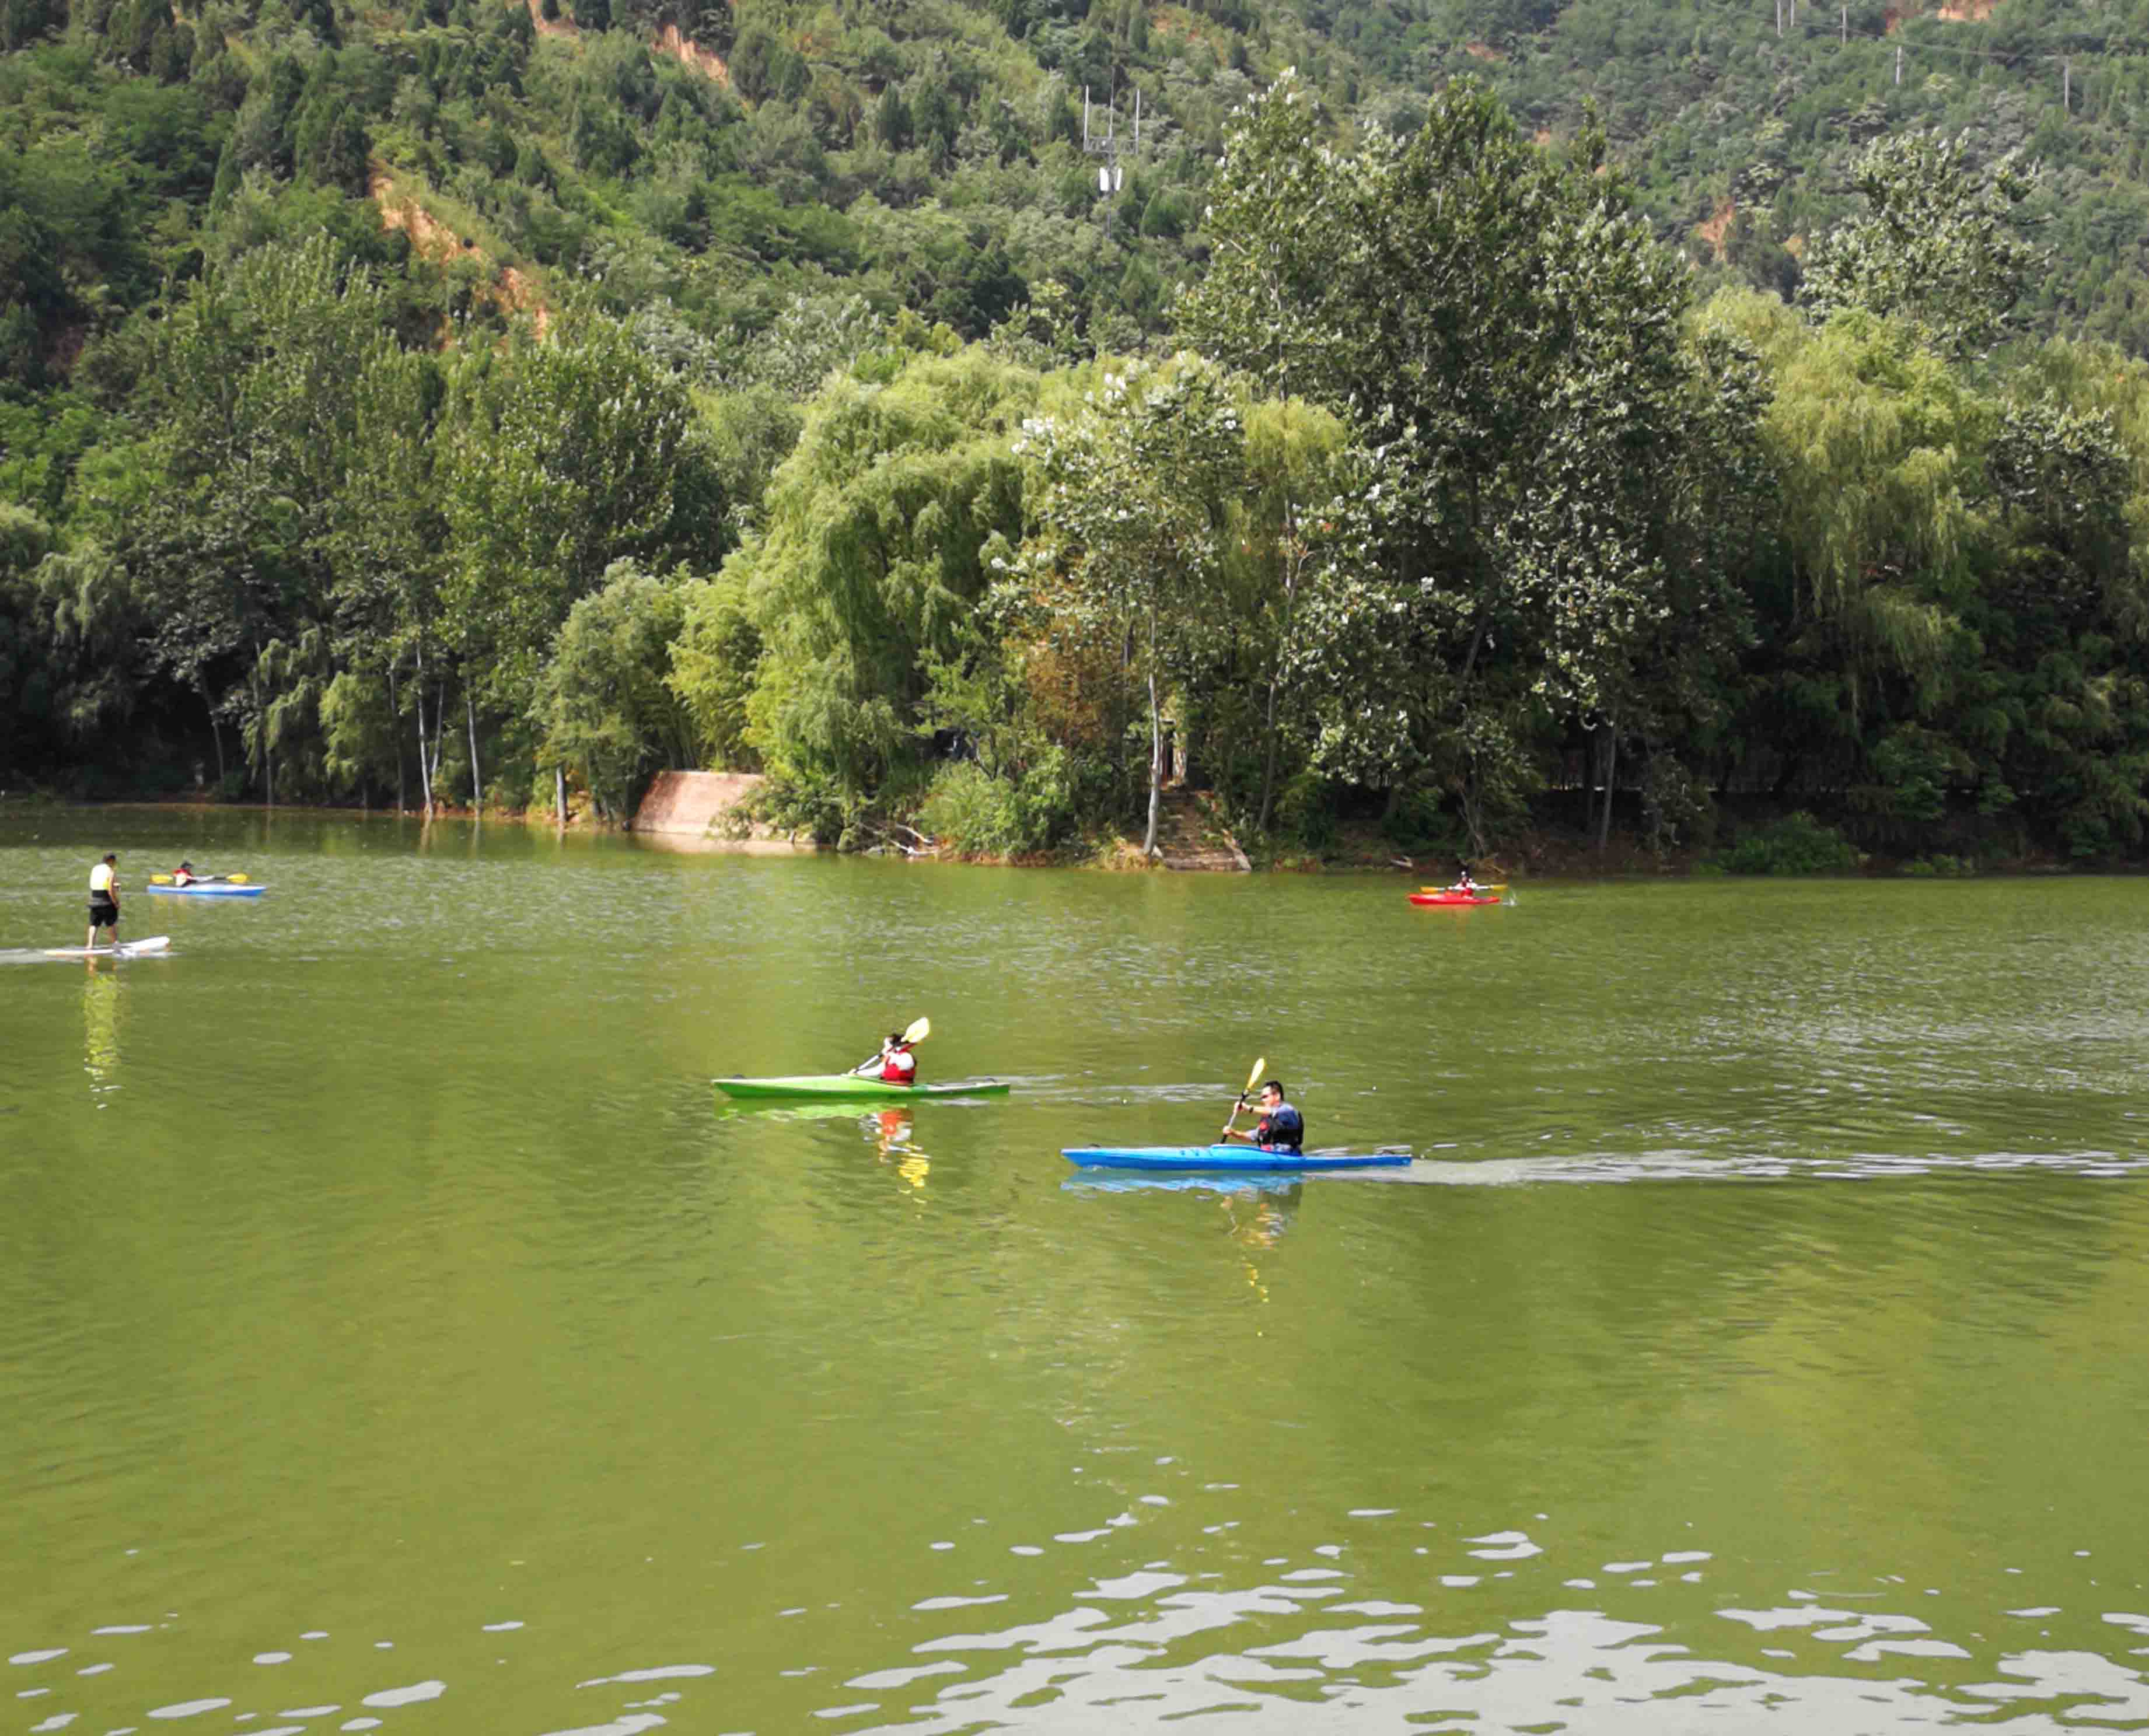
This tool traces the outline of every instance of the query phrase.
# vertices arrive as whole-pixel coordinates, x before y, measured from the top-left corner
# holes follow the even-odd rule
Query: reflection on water
[[[1165,1730],[1199,1714],[1233,1713],[1231,1728],[1282,1732],[1434,1728],[1657,1733],[1671,1728],[1759,1727],[1850,1736],[1963,1718],[1983,1722],[2004,1704],[2010,1729],[2138,1727],[2149,1715],[2149,1686],[2140,1670],[2096,1653],[2018,1645],[2025,1623],[1994,1611],[1999,1633],[1944,1637],[1918,1616],[1867,1603],[1849,1610],[1802,1600],[1763,1611],[1724,1608],[1712,1633],[1608,1614],[1583,1596],[1533,1617],[1473,1623],[1465,1609],[1441,1622],[1417,1603],[1356,1599],[1344,1573],[1311,1568],[1245,1590],[1193,1587],[1183,1575],[1155,1573],[1094,1583],[1059,1617],[1005,1629],[948,1635],[916,1648],[918,1656],[964,1660],[964,1680],[942,1688],[929,1713],[855,1726],[873,1730],[1074,1732],[1100,1728]],[[1680,1563],[1708,1558],[1702,1552],[1674,1552],[1662,1561],[1608,1563],[1632,1588],[1708,1577]],[[1739,1626],[1770,1636],[1772,1644],[1748,1648],[1728,1631]],[[2112,1613],[2104,1620],[2137,1630],[2149,1618]],[[1919,1678],[1944,1661],[1950,1667],[1944,1683]],[[1458,1573],[1441,1584],[1472,1587],[1480,1576]],[[853,1703],[840,1710],[852,1718],[883,1708]],[[853,1688],[891,1677],[856,1677]]]
[[[397,1711],[444,1699],[465,1728],[496,1728],[483,1709],[501,1663],[541,1678],[554,1733],[747,1728],[734,1709],[742,1683],[765,1675],[796,1685],[793,1718],[858,1732],[1167,1730],[1200,1715],[1231,1713],[1234,1728],[1281,1733],[1432,1728],[1633,1733],[1753,1726],[1839,1736],[2003,1717],[2010,1731],[2140,1728],[2149,1722],[2148,1616],[2094,1596],[2081,1613],[1950,1595],[1889,1575],[1850,1585],[1822,1568],[1809,1585],[1778,1587],[1759,1603],[1743,1568],[1699,1547],[1618,1560],[1588,1555],[1534,1518],[1529,1527],[1450,1537],[1441,1525],[1371,1508],[1340,1517],[1336,1542],[1242,1583],[1159,1560],[1081,1578],[1056,1607],[997,1626],[975,1620],[1010,1602],[992,1579],[946,1579],[972,1588],[922,1596],[882,1618],[921,1635],[870,1664],[843,1663],[834,1636],[816,1632],[841,1606],[787,1609],[796,1627],[782,1653],[758,1659],[735,1654],[716,1633],[701,1656],[627,1663],[590,1677],[561,1673],[523,1643],[523,1622],[486,1623],[491,1645],[515,1654],[455,1678],[418,1677],[394,1660],[400,1643],[310,1631],[184,1700],[135,1703],[133,1716],[166,1721],[220,1712],[245,1728],[284,1733],[395,1728]],[[83,1646],[28,1648],[8,1658],[8,1684],[40,1733],[73,1724],[85,1680],[133,1667],[133,1649],[173,1628],[168,1622],[101,1626]],[[1354,1562],[1367,1536],[1386,1531],[1417,1538],[1412,1591],[1366,1585]],[[1009,1553],[1031,1560],[1110,1548],[1143,1522],[1124,1509],[1101,1525]],[[336,1658],[350,1685],[347,1699],[301,1703],[279,1679]],[[1205,1512],[1239,1511],[1220,1486]],[[2002,1596],[2033,1597],[2032,1582],[2016,1577]]]
[[[89,1080],[91,1097],[96,1107],[103,1108],[105,1097],[118,1089],[120,998],[125,973],[118,971],[102,971],[91,960],[83,983],[84,1068]]]
[[[913,1143],[916,1131],[912,1111],[905,1106],[877,1110],[864,1118],[868,1136],[883,1162],[892,1163],[906,1186],[921,1190],[925,1187],[931,1171],[930,1159],[921,1147]]]

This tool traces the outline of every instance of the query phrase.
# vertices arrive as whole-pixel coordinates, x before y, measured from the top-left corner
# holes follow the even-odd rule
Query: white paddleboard
[[[170,945],[170,936],[157,936],[120,944],[117,947],[47,949],[43,956],[52,957],[115,956],[123,958],[166,951]]]

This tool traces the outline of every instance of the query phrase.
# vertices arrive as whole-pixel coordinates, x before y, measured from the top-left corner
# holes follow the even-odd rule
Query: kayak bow
[[[1371,1153],[1337,1152],[1299,1152],[1239,1144],[1185,1146],[1063,1148],[1062,1156],[1081,1167],[1184,1172],[1206,1171],[1301,1172],[1407,1167],[1412,1160],[1408,1148],[1384,1149]]]
[[[722,1078],[712,1081],[717,1091],[736,1101],[835,1100],[891,1102],[934,1097],[972,1097],[1008,1095],[1009,1084],[992,1080],[917,1086],[901,1086],[868,1077],[840,1074],[830,1076],[803,1076],[759,1079]]]

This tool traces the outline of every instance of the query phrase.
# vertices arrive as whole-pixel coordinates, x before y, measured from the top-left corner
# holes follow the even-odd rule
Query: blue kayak
[[[188,896],[223,897],[259,897],[267,889],[261,884],[197,883],[184,886],[174,885],[153,883],[143,889],[149,894],[158,896]]]
[[[1062,1156],[1082,1167],[1178,1172],[1208,1171],[1299,1172],[1406,1167],[1412,1161],[1407,1148],[1386,1149],[1370,1153],[1333,1152],[1301,1152],[1241,1144],[1188,1146],[1063,1148]]]

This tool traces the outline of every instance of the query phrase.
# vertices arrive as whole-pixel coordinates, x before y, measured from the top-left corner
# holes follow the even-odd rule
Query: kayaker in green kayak
[[[901,1086],[913,1086],[918,1082],[913,1045],[904,1032],[891,1032],[883,1043],[879,1056],[858,1071],[864,1072],[878,1065],[878,1071],[873,1076],[886,1083]]]
[[[1251,1133],[1236,1128],[1236,1108],[1221,1131],[1225,1141],[1247,1141],[1262,1148],[1297,1153],[1302,1150],[1305,1131],[1303,1119],[1299,1111],[1286,1101],[1284,1086],[1273,1077],[1261,1086],[1260,1097],[1262,1116]]]

